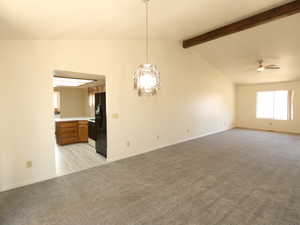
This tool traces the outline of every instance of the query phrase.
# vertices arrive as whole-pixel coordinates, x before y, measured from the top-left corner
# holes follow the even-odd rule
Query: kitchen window
[[[261,91],[257,92],[256,113],[256,118],[261,119],[283,120],[292,120],[293,118],[293,93],[292,91],[284,90],[278,90],[274,91]]]
[[[54,112],[55,114],[59,114],[60,112],[60,92],[58,91],[54,91],[53,98],[53,104]]]

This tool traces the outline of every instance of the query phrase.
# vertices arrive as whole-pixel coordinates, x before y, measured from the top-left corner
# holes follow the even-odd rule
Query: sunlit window
[[[94,107],[95,105],[95,95],[93,94],[89,94],[89,105],[90,107]]]
[[[257,92],[257,101],[256,114],[256,118],[263,119],[284,120],[288,120],[293,119],[292,116],[292,92],[287,90],[279,90],[277,91],[267,91]]]
[[[60,107],[60,92],[58,91],[54,91],[53,98],[53,106],[55,110],[59,111]]]

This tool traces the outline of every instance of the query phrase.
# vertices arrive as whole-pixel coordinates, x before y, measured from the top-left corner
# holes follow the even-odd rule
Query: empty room
[[[241,2],[230,0],[172,0],[104,0],[72,1],[2,0],[0,4],[0,65],[1,71],[0,94],[1,105],[0,156],[0,225],[300,225],[300,14],[300,0],[245,0]]]

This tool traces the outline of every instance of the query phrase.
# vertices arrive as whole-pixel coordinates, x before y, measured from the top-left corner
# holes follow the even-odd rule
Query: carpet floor
[[[0,193],[0,225],[203,225],[295,225],[300,224],[300,136],[267,132],[236,129],[172,146],[148,153],[69,175],[5,192]]]

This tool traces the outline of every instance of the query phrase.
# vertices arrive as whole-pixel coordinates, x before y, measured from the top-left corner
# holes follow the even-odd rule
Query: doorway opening
[[[99,75],[80,73],[67,71],[55,70],[53,78],[53,109],[55,128],[55,138],[56,142],[55,149],[56,175],[61,176],[80,171],[105,164],[107,155],[107,127],[106,104],[106,85],[105,76]]]

